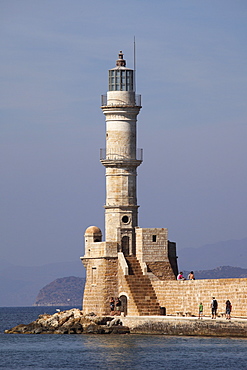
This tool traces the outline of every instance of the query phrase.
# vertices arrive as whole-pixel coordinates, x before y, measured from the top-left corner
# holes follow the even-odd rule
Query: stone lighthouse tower
[[[85,232],[85,254],[81,259],[87,271],[83,302],[83,309],[86,313],[93,312],[99,315],[109,315],[109,297],[120,297],[122,304],[122,310],[125,315],[158,315],[160,311],[159,302],[151,281],[164,280],[174,280],[177,273],[176,245],[167,240],[168,230],[164,228],[138,228],[137,180],[137,168],[142,162],[142,149],[137,149],[136,140],[136,134],[137,116],[141,108],[141,97],[135,93],[135,79],[134,70],[128,69],[121,50],[115,67],[108,71],[108,89],[107,94],[102,96],[102,108],[106,121],[106,149],[101,149],[100,159],[105,168],[106,180],[105,225],[105,241],[102,241],[102,234],[100,229],[95,226],[88,227]]]
[[[109,82],[107,95],[103,96],[102,109],[106,119],[106,149],[101,151],[101,163],[106,167],[106,193],[105,216],[105,236],[107,241],[117,242],[119,247],[117,252],[122,252],[126,255],[131,255],[135,254],[135,228],[138,224],[137,216],[138,210],[136,191],[136,185],[137,167],[142,163],[142,151],[136,149],[136,128],[137,116],[141,108],[140,103],[140,95],[136,95],[134,87],[134,71],[126,67],[126,62],[123,58],[122,52],[120,50],[119,58],[116,62],[116,67],[109,70]]]

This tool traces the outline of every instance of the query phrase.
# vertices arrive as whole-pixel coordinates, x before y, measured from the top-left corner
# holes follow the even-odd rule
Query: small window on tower
[[[123,224],[124,223],[128,223],[129,219],[128,216],[123,216],[122,219]]]
[[[157,241],[157,236],[155,235],[152,236],[152,241],[155,242]]]
[[[92,267],[92,285],[96,285],[96,274],[97,270],[96,267]]]

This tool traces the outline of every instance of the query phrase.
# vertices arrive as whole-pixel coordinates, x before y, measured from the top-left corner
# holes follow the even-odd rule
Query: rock
[[[87,315],[89,316],[95,316],[97,315],[93,312],[92,312]]]
[[[99,330],[100,327],[96,324],[94,323],[89,324],[85,329],[85,332],[89,334],[98,334]]]
[[[39,316],[37,320],[26,325],[25,324],[21,324],[4,332],[8,334],[87,334],[85,333],[96,334],[124,333],[129,332],[129,329],[121,326],[122,324],[121,320],[118,318],[113,319],[112,317],[98,317],[91,314],[84,316],[82,311],[78,309],[73,309],[56,313],[52,315],[44,314]],[[118,330],[115,328],[123,328]],[[107,321],[110,325],[107,326]]]
[[[130,333],[130,329],[128,327],[124,326],[120,326],[122,325],[118,326],[113,326],[112,329],[111,333],[114,334],[128,334]]]
[[[110,327],[120,325],[122,325],[122,321],[118,318],[114,318],[113,320],[107,322],[109,323],[108,326]]]
[[[113,317],[104,317],[96,316],[94,317],[88,317],[88,320],[92,321],[99,325],[106,325],[108,321],[114,320],[113,319]],[[84,317],[87,318],[87,316]]]

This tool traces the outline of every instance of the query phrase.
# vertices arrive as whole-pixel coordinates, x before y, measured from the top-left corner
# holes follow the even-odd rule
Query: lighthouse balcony
[[[120,95],[125,95],[128,97],[127,99],[122,97],[123,96],[117,96],[114,91],[104,95],[101,95],[101,106],[104,107],[141,107],[141,95],[139,94],[135,94],[133,91],[130,95],[130,92],[121,92],[124,93]],[[110,95],[114,95],[112,97],[112,99]],[[133,95],[133,99],[132,100],[132,95]],[[118,93],[119,95],[119,90]]]
[[[138,148],[134,154],[133,156],[129,153],[126,152],[126,148],[121,148],[121,147],[114,151],[109,149],[103,148],[100,149],[100,160],[103,161],[111,161],[132,162],[130,161],[138,162],[142,162],[143,160],[143,150],[142,148]]]

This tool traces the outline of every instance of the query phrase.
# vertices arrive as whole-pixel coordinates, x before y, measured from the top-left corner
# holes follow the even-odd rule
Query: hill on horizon
[[[82,301],[85,284],[86,279],[73,276],[69,276],[71,277],[66,277],[57,279],[47,285],[40,290],[34,304],[36,306],[82,306]]]

